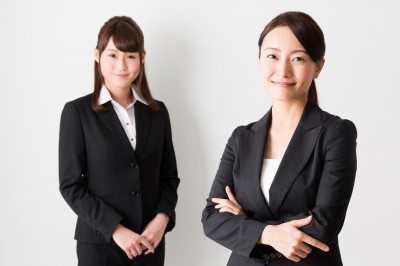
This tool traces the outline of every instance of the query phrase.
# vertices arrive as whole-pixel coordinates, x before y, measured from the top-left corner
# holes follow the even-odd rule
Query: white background
[[[73,239],[76,217],[58,192],[58,141],[60,114],[65,102],[90,93],[93,82],[93,53],[99,29],[107,19],[115,15],[128,15],[135,19],[144,31],[147,54],[147,71],[151,88],[155,97],[165,102],[169,108],[181,182],[177,212],[177,225],[175,230],[167,235],[166,265],[226,265],[229,251],[205,237],[200,223],[201,213],[226,142],[234,127],[257,120],[270,108],[270,99],[263,87],[258,69],[258,37],[267,22],[282,11],[297,10],[307,12],[319,23],[325,34],[327,46],[325,67],[317,82],[321,108],[327,111],[353,121],[358,128],[358,169],[356,182],[346,221],[340,236],[342,254],[345,265],[394,265],[398,263],[399,215],[399,147],[400,125],[399,113],[400,5],[395,1],[283,1],[179,0],[157,1],[86,1],[2,0],[0,4],[0,98],[0,265],[76,265],[75,243]]]

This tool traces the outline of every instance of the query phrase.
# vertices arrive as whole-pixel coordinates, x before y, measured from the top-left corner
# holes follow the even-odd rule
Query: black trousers
[[[136,257],[131,260],[128,258],[124,251],[115,244],[90,244],[84,243],[77,241],[77,248],[78,266],[142,266],[147,265],[162,266],[164,265],[165,243],[164,238],[156,249],[154,254],[142,255]]]

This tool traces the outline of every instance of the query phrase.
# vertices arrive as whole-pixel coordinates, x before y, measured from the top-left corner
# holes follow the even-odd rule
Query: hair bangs
[[[112,34],[113,41],[116,48],[121,51],[124,52],[143,52],[143,44],[140,37],[138,34],[137,30],[130,25],[126,23],[122,22],[119,22],[116,26]]]

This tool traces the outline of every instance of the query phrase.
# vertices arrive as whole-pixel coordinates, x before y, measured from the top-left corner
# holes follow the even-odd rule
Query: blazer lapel
[[[111,102],[110,101],[104,104],[104,105],[107,109],[107,111],[98,114],[102,122],[121,145],[122,149],[137,163],[137,159],[135,153],[127,136],[113,107]]]
[[[260,216],[264,219],[271,219],[272,213],[271,213],[260,186],[260,181],[263,159],[264,150],[268,126],[270,122],[271,114],[271,108],[264,116],[264,117],[250,127],[248,131],[244,131],[243,134],[240,149],[240,155],[241,178],[244,182],[243,187],[246,188],[246,193],[249,200],[250,200]]]
[[[136,154],[140,154],[143,149],[145,146],[148,137],[152,119],[152,116],[148,106],[147,106],[139,101],[136,101],[135,106],[134,104],[135,111],[136,133]]]
[[[322,127],[322,112],[320,108],[309,100],[303,112],[302,116],[286,150],[272,184],[269,191],[270,193],[270,200],[269,205],[273,213],[276,215],[284,199],[289,190],[308,160],[314,148]]]

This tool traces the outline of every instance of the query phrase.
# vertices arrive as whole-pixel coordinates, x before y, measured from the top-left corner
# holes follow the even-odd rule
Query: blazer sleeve
[[[356,152],[356,143],[357,133],[355,125],[350,120],[340,120],[333,132],[325,150],[324,159],[324,164],[317,195],[315,207],[311,211],[313,218],[312,222],[308,225],[301,228],[302,231],[319,240],[328,245],[337,240],[337,237],[342,228],[350,199],[352,194],[355,178],[357,165]]]
[[[59,145],[59,188],[62,195],[71,208],[78,216],[82,220],[109,242],[115,229],[118,224],[119,224],[123,217],[110,206],[100,198],[95,195],[88,189],[87,180],[85,176],[86,156],[85,140],[79,113],[73,102],[69,102],[64,107],[61,118]]]
[[[269,224],[279,224],[279,221],[270,221],[268,222],[255,220],[247,216],[239,216],[224,212],[220,212],[215,208],[216,204],[211,201],[212,198],[227,198],[225,190],[226,186],[234,187],[233,173],[235,162],[238,158],[237,143],[238,139],[235,135],[237,134],[239,128],[237,128],[229,139],[222,156],[219,167],[210,192],[205,209],[203,210],[202,217],[203,228],[205,235],[220,244],[238,254],[248,257],[253,257],[252,251],[256,246],[257,242],[265,227]]]
[[[161,186],[159,199],[158,204],[156,208],[156,213],[164,213],[168,215],[170,219],[165,232],[170,231],[174,228],[176,219],[175,207],[176,207],[178,197],[177,193],[177,189],[180,182],[178,175],[176,160],[173,144],[172,137],[172,133],[170,120],[167,108],[163,103],[161,103],[164,115],[164,142],[161,166],[160,177],[160,182]]]

